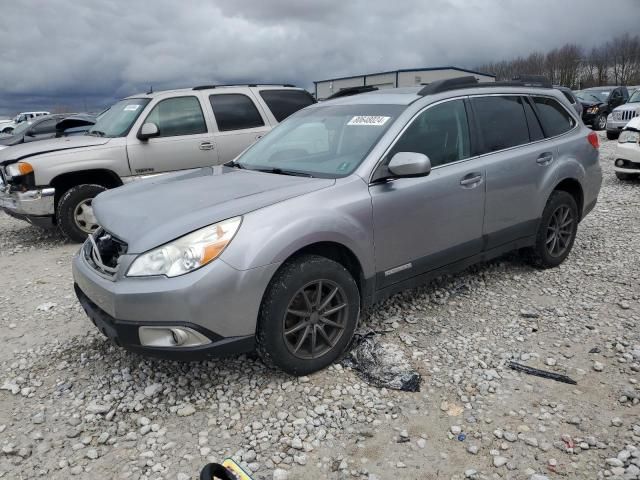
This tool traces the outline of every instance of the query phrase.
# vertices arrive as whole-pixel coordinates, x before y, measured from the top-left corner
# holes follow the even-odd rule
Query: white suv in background
[[[222,164],[230,161],[289,115],[316,102],[307,91],[288,85],[205,86],[135,95],[119,101],[108,109],[85,135],[22,144],[0,151],[0,208],[10,215],[41,226],[57,225],[66,237],[79,242],[98,228],[92,209],[92,199],[101,192],[147,176]]]

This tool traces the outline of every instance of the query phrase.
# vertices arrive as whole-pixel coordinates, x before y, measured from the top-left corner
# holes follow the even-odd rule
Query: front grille
[[[632,110],[620,110],[622,111],[618,111],[614,112],[614,118],[615,120],[624,121],[628,121],[634,118],[639,115],[638,111]]]
[[[112,277],[117,273],[120,257],[127,252],[127,244],[101,228],[90,236],[84,246],[84,257],[93,268],[101,273]]]

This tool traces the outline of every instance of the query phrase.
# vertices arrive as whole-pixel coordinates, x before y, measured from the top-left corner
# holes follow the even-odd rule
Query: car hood
[[[597,106],[604,105],[604,102],[600,102],[590,101],[579,100],[582,105],[585,109],[593,106]]]
[[[613,111],[636,111],[636,110],[640,111],[640,102],[634,102],[632,103],[627,103],[619,106],[614,109]]]
[[[106,144],[111,139],[107,138],[85,135],[72,137],[58,138],[26,143],[16,145],[9,149],[4,149],[0,154],[0,165],[3,165],[28,158],[35,155],[70,149],[97,146]]]
[[[162,175],[102,193],[93,202],[93,209],[99,224],[106,230],[127,243],[129,253],[140,253],[166,243],[198,229],[222,220],[245,214],[273,204],[333,185],[336,180],[280,175],[218,166],[198,169],[183,173]]]

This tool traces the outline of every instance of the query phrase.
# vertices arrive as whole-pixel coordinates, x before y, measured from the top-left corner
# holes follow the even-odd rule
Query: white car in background
[[[618,179],[623,180],[628,180],[634,178],[640,178],[640,117],[636,117],[629,121],[621,132],[618,141],[615,153],[614,170]]]

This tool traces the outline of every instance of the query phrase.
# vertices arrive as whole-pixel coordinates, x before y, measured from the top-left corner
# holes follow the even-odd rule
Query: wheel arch
[[[365,277],[362,265],[356,254],[344,244],[334,241],[319,241],[302,247],[291,253],[284,261],[283,265],[300,256],[307,255],[316,255],[324,257],[334,261],[341,265],[349,272],[356,282],[360,294],[361,302],[368,303],[371,296],[369,292],[371,288],[371,282]]]
[[[576,202],[578,208],[578,212],[581,220],[583,216],[584,202],[584,191],[582,186],[580,182],[574,178],[570,177],[563,179],[557,183],[552,192],[557,191],[563,191],[569,194],[573,197]]]
[[[124,184],[117,174],[111,170],[105,169],[93,169],[64,173],[53,178],[49,184],[56,189],[55,200],[55,206],[66,191],[75,186],[83,184],[95,184],[103,186],[106,188],[115,188]]]

